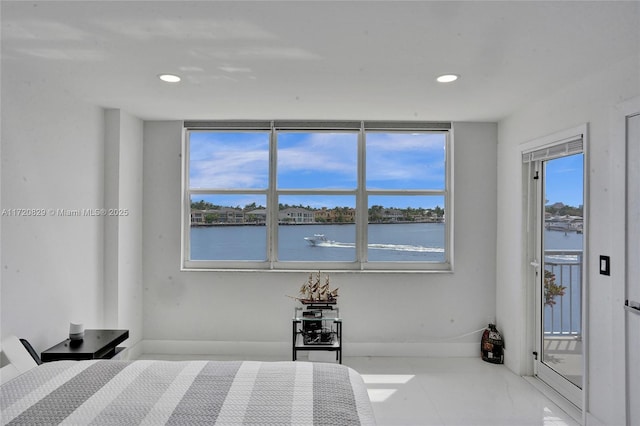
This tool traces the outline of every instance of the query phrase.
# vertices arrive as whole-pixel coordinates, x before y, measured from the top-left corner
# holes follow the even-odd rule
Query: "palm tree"
[[[552,306],[556,304],[555,297],[558,296],[564,296],[566,287],[561,285],[556,284],[556,278],[555,274],[550,271],[546,270],[544,272],[544,287],[545,305]]]

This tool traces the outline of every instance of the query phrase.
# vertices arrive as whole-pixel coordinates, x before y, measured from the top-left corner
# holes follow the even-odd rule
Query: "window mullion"
[[[445,189],[439,190],[394,190],[374,189],[370,189],[365,192],[369,195],[404,195],[402,196],[411,195],[436,196],[447,196],[449,192]]]
[[[453,267],[453,257],[452,257],[454,241],[453,234],[453,221],[454,217],[453,212],[454,207],[453,204],[453,156],[452,131],[446,133],[445,140],[445,195],[444,193],[446,227],[445,228],[445,263],[446,263]]]
[[[182,167],[183,174],[182,175],[183,200],[182,219],[182,229],[183,241],[181,249],[182,264],[191,258],[190,228],[191,224],[191,198],[189,174],[190,172],[190,131],[186,130],[183,134],[182,155],[183,164]]]
[[[358,190],[347,189],[343,190],[339,189],[277,189],[275,193],[279,196],[286,195],[356,195]]]
[[[356,259],[360,264],[361,268],[367,261],[368,231],[367,233],[368,221],[368,205],[366,187],[366,141],[364,129],[364,122],[361,122],[361,128],[358,137],[358,175],[356,202]]]
[[[269,182],[267,198],[267,222],[269,225],[267,228],[267,259],[270,264],[271,270],[277,261],[278,227],[278,209],[277,178],[277,136],[275,130],[274,122],[271,122],[269,150]]]

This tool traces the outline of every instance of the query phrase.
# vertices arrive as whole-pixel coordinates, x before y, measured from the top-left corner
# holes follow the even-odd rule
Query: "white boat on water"
[[[304,237],[304,238],[309,244],[313,246],[317,246],[326,245],[333,242],[332,240],[327,239],[325,235],[323,234],[314,234],[314,236],[312,237]]]

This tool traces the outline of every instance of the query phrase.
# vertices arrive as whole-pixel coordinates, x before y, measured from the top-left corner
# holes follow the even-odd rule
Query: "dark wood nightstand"
[[[125,348],[118,348],[117,345],[125,341],[129,336],[129,330],[87,329],[84,333],[84,339],[81,341],[72,341],[68,339],[46,350],[41,353],[41,360],[45,362],[63,360],[111,359]]]

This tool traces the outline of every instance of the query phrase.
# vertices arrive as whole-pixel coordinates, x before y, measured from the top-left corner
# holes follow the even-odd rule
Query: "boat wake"
[[[383,244],[369,244],[368,247],[369,249],[392,250],[398,251],[413,252],[423,252],[440,253],[444,253],[444,248],[436,247],[429,247],[410,245]]]
[[[378,250],[386,250],[410,252],[444,253],[444,248],[436,247],[427,247],[414,245],[396,244],[369,244],[367,248]],[[319,247],[346,248],[354,248],[356,243],[346,243],[328,240],[329,241],[316,241],[314,246]]]

